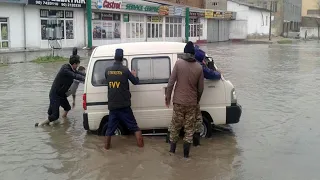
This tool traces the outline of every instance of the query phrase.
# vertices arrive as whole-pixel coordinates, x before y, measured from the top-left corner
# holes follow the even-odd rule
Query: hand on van
[[[133,69],[131,72],[134,77],[136,77],[136,70]]]

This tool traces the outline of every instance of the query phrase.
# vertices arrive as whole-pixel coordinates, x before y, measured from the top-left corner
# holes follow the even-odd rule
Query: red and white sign
[[[121,9],[122,1],[105,0],[103,0],[103,4],[102,9]]]

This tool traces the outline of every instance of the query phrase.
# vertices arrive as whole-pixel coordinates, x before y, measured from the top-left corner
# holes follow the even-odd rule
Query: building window
[[[92,74],[92,78],[91,82],[93,86],[107,86],[106,78],[105,77],[105,73],[107,68],[112,66],[114,63],[114,59],[100,59],[102,60],[97,60],[94,65]],[[123,59],[123,65],[126,66],[127,66],[127,60],[125,59]]]
[[[217,6],[218,4],[218,2],[212,2],[213,7],[214,6]]]
[[[7,18],[0,18],[0,49],[3,48],[9,48],[9,35],[8,20]]]
[[[264,25],[268,26],[268,16],[266,16],[266,24]]]
[[[93,38],[94,40],[105,39],[110,39],[108,40],[115,39],[120,39],[121,37],[121,28],[120,23],[121,25],[120,16],[121,18],[120,14],[116,13],[106,13],[94,12],[94,14],[92,22],[92,30]]]
[[[133,58],[132,61],[132,69],[136,70],[137,72],[137,77],[139,77],[139,84],[150,84],[163,83],[167,83],[169,79],[171,72],[170,58],[166,56],[162,57],[151,57]]]
[[[163,20],[162,17],[156,16],[148,16],[147,19],[147,37],[150,38],[162,38],[162,28],[163,22],[162,24]]]
[[[181,34],[182,28],[182,18],[178,17],[166,17],[165,21],[166,31],[165,36],[168,37],[180,37],[183,35]]]
[[[316,9],[314,10],[307,10],[307,15],[320,15],[320,10]]]
[[[126,38],[136,39],[143,38],[145,37],[144,22],[144,15],[128,15],[129,17],[129,22],[126,22]]]
[[[41,29],[41,38],[42,40],[46,40],[51,38],[64,39],[74,39],[74,28],[73,11],[56,10],[40,9]]]
[[[190,18],[190,37],[198,37],[202,36],[203,32],[203,24],[200,23],[200,18]]]

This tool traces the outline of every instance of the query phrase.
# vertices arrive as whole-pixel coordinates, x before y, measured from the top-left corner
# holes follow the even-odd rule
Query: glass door
[[[8,23],[8,19],[6,18],[0,18],[0,48],[9,48],[9,34]]]
[[[162,27],[163,23],[162,21],[162,17],[154,16],[149,16],[147,22],[147,37],[148,41],[157,41],[162,40]]]

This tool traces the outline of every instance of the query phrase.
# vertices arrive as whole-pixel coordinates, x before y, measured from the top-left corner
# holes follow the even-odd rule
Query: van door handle
[[[166,94],[167,88],[168,87],[163,87],[164,91],[164,96]]]
[[[215,88],[215,86],[213,85],[209,85],[208,88]]]

